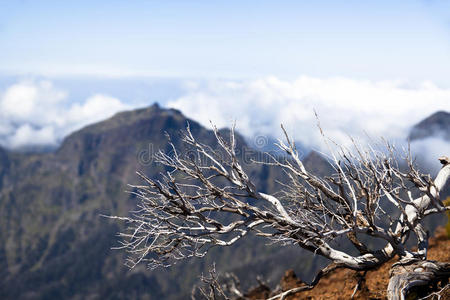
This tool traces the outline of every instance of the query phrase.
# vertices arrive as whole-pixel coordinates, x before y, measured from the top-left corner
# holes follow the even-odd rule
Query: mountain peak
[[[120,112],[108,119],[88,126],[68,136],[56,152],[59,159],[65,160],[72,170],[81,175],[87,172],[95,172],[96,166],[113,166],[117,169],[119,164],[111,161],[121,161],[124,168],[134,166],[135,170],[140,170],[141,165],[131,161],[137,157],[147,164],[151,159],[153,154],[160,149],[166,150],[168,146],[166,132],[172,137],[177,147],[181,146],[181,140],[177,138],[181,132],[185,130],[188,122],[192,133],[200,141],[214,144],[215,139],[212,131],[205,129],[197,122],[187,118],[179,110],[162,108],[155,104],[149,107],[128,111]],[[236,132],[236,142],[238,147],[246,147],[245,139]],[[227,139],[228,131],[221,130],[221,134]]]
[[[144,131],[147,130],[147,134],[143,133],[143,136],[148,135],[152,128],[157,128],[156,123],[170,123],[176,127],[180,125],[175,126],[174,123],[183,123],[184,127],[186,118],[178,110],[162,108],[156,103],[148,107],[127,111],[120,112],[108,119],[87,126],[71,134],[65,138],[58,151],[59,152],[63,151],[76,141],[88,136],[95,137],[104,136],[109,136],[116,131],[121,131],[120,136],[115,135],[115,138],[119,138],[118,143],[123,137],[125,139],[131,135],[135,135]]]
[[[7,243],[0,243],[0,266],[5,284],[0,284],[0,298],[14,299],[25,298],[122,298],[126,295],[137,295],[133,298],[155,297],[159,299],[184,299],[190,292],[197,275],[206,271],[203,264],[187,263],[175,265],[176,271],[154,273],[136,269],[132,274],[120,268],[123,260],[122,253],[109,251],[118,243],[114,233],[118,231],[118,225],[99,218],[100,214],[126,216],[136,205],[134,195],[125,193],[131,189],[127,184],[142,184],[135,171],[140,171],[150,178],[156,179],[169,170],[153,162],[153,154],[160,149],[168,153],[172,150],[167,143],[166,132],[173,137],[172,141],[181,155],[190,155],[178,135],[189,122],[192,133],[198,141],[220,151],[214,133],[182,115],[179,111],[153,105],[146,108],[118,113],[109,119],[86,127],[68,136],[57,152],[46,155],[23,154],[17,155],[6,151],[5,162],[11,161],[9,170],[5,169],[0,152],[0,210],[7,212],[0,224],[0,235]],[[276,168],[253,163],[252,158],[264,160],[263,154],[245,149],[245,140],[236,132],[237,149],[246,170],[263,192],[273,193],[279,186],[275,178],[282,178],[283,174]],[[253,248],[263,244],[255,240],[249,240],[244,245],[221,254],[221,262],[238,262],[233,264],[227,263],[227,268],[244,268],[247,275],[243,279],[254,278],[259,271],[249,262],[242,264],[246,257],[255,256]],[[254,257],[255,261],[269,261],[274,263],[279,271],[287,268],[282,254],[270,256],[264,250]],[[224,139],[228,139],[231,131],[220,129]],[[186,274],[181,281],[177,281],[178,274]],[[170,286],[163,282],[174,282]]]
[[[411,141],[420,139],[424,139],[433,136],[438,136],[450,141],[450,113],[445,111],[439,111],[419,122],[418,124],[414,125],[410,132],[409,137]]]

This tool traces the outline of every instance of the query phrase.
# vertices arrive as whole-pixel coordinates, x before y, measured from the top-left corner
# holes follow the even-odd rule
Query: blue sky
[[[272,75],[287,79],[303,75],[323,77],[340,76],[378,80],[390,79],[429,80],[447,86],[450,75],[450,45],[449,41],[450,7],[445,1],[363,1],[116,1],[0,1],[0,73],[5,74],[35,74],[51,76],[95,75],[100,76],[138,76],[200,78],[255,78]]]
[[[249,138],[260,135],[279,137],[279,124],[284,123],[298,140],[309,147],[321,149],[313,111],[317,111],[329,136],[345,144],[349,134],[364,137],[364,131],[374,136],[404,141],[411,126],[438,110],[450,110],[450,1],[221,1],[60,1],[0,1],[0,145],[9,148],[33,146],[57,146],[66,135],[89,124],[108,118],[118,111],[151,105],[155,102],[180,110],[187,116],[208,127],[211,121],[220,126],[228,126],[236,120],[238,130]],[[435,149],[450,151],[450,144],[438,135],[423,146],[421,151],[438,155]]]

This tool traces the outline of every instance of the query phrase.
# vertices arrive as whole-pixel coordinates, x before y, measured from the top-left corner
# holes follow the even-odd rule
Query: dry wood
[[[353,149],[330,145],[330,162],[336,172],[328,177],[319,177],[306,169],[294,145],[286,133],[286,143],[279,141],[279,146],[288,157],[271,157],[271,161],[264,163],[283,169],[290,180],[276,196],[263,193],[246,172],[237,154],[233,128],[227,141],[214,127],[215,136],[220,149],[214,149],[197,141],[188,127],[182,140],[189,149],[188,155],[179,152],[169,140],[172,150],[169,154],[160,151],[155,157],[158,162],[170,170],[157,179],[149,178],[140,173],[145,185],[132,186],[133,192],[140,200],[139,208],[129,217],[110,217],[126,221],[129,225],[128,231],[121,233],[122,247],[130,253],[129,262],[130,268],[145,260],[150,268],[166,267],[188,257],[203,257],[211,247],[230,246],[251,232],[276,242],[295,244],[314,253],[330,259],[335,267],[343,267],[363,271],[374,269],[397,255],[404,261],[409,260],[434,264],[436,272],[399,274],[394,271],[390,288],[390,299],[406,293],[409,285],[404,283],[412,276],[420,284],[436,280],[447,267],[438,263],[427,262],[428,236],[421,223],[426,216],[448,210],[438,196],[450,175],[450,159],[444,156],[439,158],[443,166],[433,181],[430,176],[418,171],[409,152],[402,159],[408,167],[403,169],[399,167],[399,156],[394,147],[387,142],[380,148],[364,147],[353,141]],[[337,248],[335,240],[347,237],[358,251],[356,256]],[[378,237],[386,242],[384,248],[375,250],[367,246],[361,236]],[[410,235],[415,235],[418,241],[415,249],[406,247],[405,243]],[[394,206],[395,211],[388,214],[384,210],[387,202]],[[303,289],[311,288],[318,282],[314,282]]]

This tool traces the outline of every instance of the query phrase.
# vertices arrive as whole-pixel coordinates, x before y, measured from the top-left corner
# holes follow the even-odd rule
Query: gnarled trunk
[[[390,273],[390,279],[387,292],[387,296],[389,300],[401,300],[406,299],[407,295],[411,293],[416,293],[428,295],[433,290],[439,290],[439,287],[445,287],[450,276],[450,263],[444,263],[431,260],[407,259],[403,259],[392,266]]]

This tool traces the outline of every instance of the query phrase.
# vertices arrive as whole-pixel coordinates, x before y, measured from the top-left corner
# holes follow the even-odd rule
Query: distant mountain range
[[[252,284],[258,273],[276,282],[285,269],[293,268],[305,278],[311,277],[312,272],[325,261],[316,260],[296,247],[266,246],[264,240],[251,237],[230,248],[214,249],[204,260],[192,259],[165,270],[150,271],[140,266],[131,271],[123,266],[125,257],[123,251],[114,251],[110,248],[118,245],[115,235],[123,225],[101,218],[100,214],[125,215],[134,208],[137,200],[124,191],[129,189],[126,185],[140,182],[135,173],[138,169],[151,177],[157,176],[163,169],[151,161],[151,154],[160,149],[169,151],[165,131],[172,136],[176,147],[183,148],[176,137],[188,122],[194,135],[200,140],[213,147],[217,146],[212,132],[204,128],[194,121],[186,118],[177,110],[160,108],[157,104],[148,108],[120,113],[107,120],[84,128],[68,136],[56,151],[49,153],[21,153],[0,149],[0,253],[0,299],[135,299],[139,298],[162,299],[185,299],[201,272],[205,272],[214,260],[219,271],[234,271],[246,284]],[[280,170],[257,164],[245,163],[245,167],[262,191],[275,192],[278,188],[275,178],[284,178]],[[444,136],[449,137],[449,113],[439,113],[437,118],[432,116],[415,126],[411,133],[411,139],[420,139],[426,137],[422,132],[444,132]],[[318,174],[328,174],[331,166],[319,155],[312,151],[304,160],[306,165]],[[252,156],[263,157],[262,153],[249,149],[243,137],[237,135],[238,146],[249,150]]]

